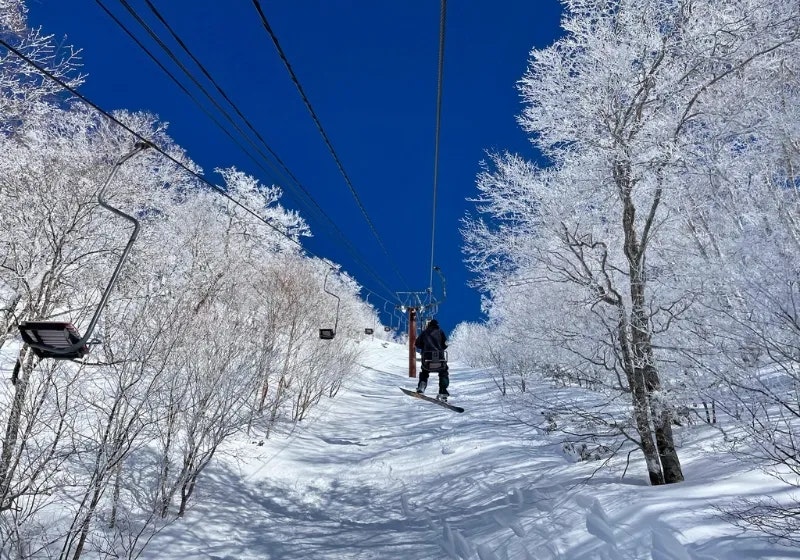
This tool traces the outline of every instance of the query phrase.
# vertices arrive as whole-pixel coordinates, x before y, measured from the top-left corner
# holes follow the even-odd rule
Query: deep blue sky
[[[351,243],[359,254],[357,260],[325,220],[312,214],[287,182],[257,165],[199,110],[103,11],[95,1],[29,0],[29,23],[82,49],[83,70],[89,76],[81,91],[105,109],[149,110],[170,124],[169,133],[205,171],[210,180],[220,183],[212,169],[234,165],[268,183],[278,183],[285,189],[284,205],[298,210],[309,222],[316,237],[303,244],[316,255],[338,262],[368,289],[385,298],[390,297],[375,276],[393,291],[424,291],[429,284],[438,40],[440,4],[438,0],[296,0],[281,2],[262,1],[263,9],[390,256],[386,256],[371,231],[280,60],[250,0],[153,0],[154,5]],[[463,320],[480,320],[479,294],[466,286],[471,276],[464,266],[459,222],[472,205],[465,200],[476,195],[475,177],[486,150],[507,149],[534,158],[532,147],[515,121],[522,108],[516,84],[525,70],[530,48],[548,46],[559,33],[560,6],[556,0],[464,0],[448,2],[447,17],[435,257],[447,280],[447,298],[437,315],[447,331]],[[117,0],[102,0],[191,90],[192,86]],[[201,80],[202,74],[181,51],[142,0],[128,1]],[[372,295],[369,301],[382,307],[382,300]],[[439,281],[434,278],[434,293],[438,294]]]

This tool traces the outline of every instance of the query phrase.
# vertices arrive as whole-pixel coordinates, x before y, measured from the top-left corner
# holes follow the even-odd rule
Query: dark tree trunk
[[[679,459],[674,444],[672,429],[672,410],[653,396],[660,394],[661,388],[660,378],[655,366],[648,320],[645,311],[644,283],[638,272],[632,271],[631,289],[632,303],[632,325],[631,334],[634,360],[636,373],[635,377],[643,379],[647,399],[651,412],[655,435],[655,440],[664,479],[662,483],[680,482],[684,480]]]
[[[650,425],[648,401],[643,378],[637,372],[634,366],[631,348],[629,341],[629,332],[627,315],[624,307],[621,302],[617,302],[618,308],[618,338],[628,385],[631,392],[634,417],[640,445],[645,457],[650,483],[654,485],[664,484],[664,479],[660,461]]]
[[[641,402],[646,400],[646,395],[643,390],[636,390],[633,395],[633,402],[637,431],[639,435],[642,450],[645,457],[650,483],[653,485],[659,485],[664,484],[665,480],[662,465],[656,443],[653,440],[653,435],[650,424],[647,404]]]
[[[650,409],[655,433],[655,440],[663,479],[662,483],[671,483],[683,481],[681,466],[675,447],[671,426],[671,410],[661,402],[653,401],[653,396],[660,392],[661,384],[653,353],[651,327],[647,310],[645,264],[645,255],[653,220],[660,202],[660,186],[656,189],[640,236],[636,224],[636,210],[632,195],[636,180],[632,175],[630,161],[622,159],[614,165],[613,174],[623,208],[622,223],[624,238],[624,251],[628,264],[631,303],[630,322],[630,356],[633,369],[633,377],[637,384],[643,384],[645,393],[645,410]],[[637,410],[637,425],[639,421],[638,416],[646,414]]]
[[[10,506],[7,502],[13,476],[13,470],[12,466],[14,454],[16,449],[22,415],[29,382],[30,373],[33,367],[34,361],[33,353],[23,348],[20,352],[15,369],[14,395],[12,401],[0,453],[0,511]]]

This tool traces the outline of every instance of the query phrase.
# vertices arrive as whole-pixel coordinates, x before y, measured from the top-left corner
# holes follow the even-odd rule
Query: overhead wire
[[[146,23],[126,0],[119,1],[134,19],[138,22],[167,55],[248,143],[268,164],[277,178],[289,183],[288,178],[295,182],[306,195],[311,202],[315,204],[313,198],[291,172],[281,159],[255,130],[248,120],[228,98],[224,96],[247,126],[255,132],[262,144],[282,169],[277,169],[270,160],[258,147],[232,117],[194,76],[188,68],[183,64],[169,47],[163,42],[155,31]],[[130,30],[125,24],[121,21],[103,4],[102,0],[94,0],[106,13],[159,67],[163,71],[178,85],[180,89],[190,97],[213,122],[223,130],[229,138],[263,170],[269,173],[258,160],[241,145],[205,108],[161,62]],[[328,220],[332,221],[317,204],[319,210]]]
[[[221,187],[213,183],[167,152],[149,139],[140,134],[118,119],[63,80],[36,62],[8,42],[0,36],[0,45],[18,57],[41,74],[71,93],[77,98],[103,116],[129,133],[138,140],[146,143],[168,160],[207,186],[216,191],[241,209],[266,225],[292,243],[296,245],[308,255],[317,259],[324,260],[312,251],[306,248],[296,239],[228,193]]]
[[[367,293],[367,298],[372,295],[382,300],[387,303],[391,304],[394,309],[400,304],[392,301],[369,289],[365,288],[365,292]],[[389,315],[391,321],[391,316],[386,312],[385,307],[382,309],[376,306],[374,308],[378,311],[379,316],[381,313]]]
[[[161,14],[149,0],[145,0],[147,5],[176,41],[198,67],[204,75],[231,107],[249,129],[261,143],[275,160],[282,170],[306,195],[322,214],[328,217],[301,183],[253,125],[211,75],[205,67],[189,49],[181,38],[173,29]],[[190,72],[179,61],[169,47],[159,40],[157,35],[125,0],[119,0],[128,11],[160,46],[181,69],[201,90],[214,103],[213,97],[192,77]],[[141,48],[146,49],[116,17],[115,22],[134,39]],[[241,130],[237,128],[243,136],[247,136]],[[235,125],[232,119],[228,118],[231,123]],[[160,67],[166,71],[163,67],[159,62]],[[100,0],[95,0],[101,5]],[[217,106],[220,111],[225,111]]]
[[[296,185],[311,203],[318,214],[326,220],[344,243],[345,247],[358,264],[389,294],[394,293],[371,267],[367,264],[335,222],[321,207],[283,161],[225,92],[151,3],[146,2],[153,12],[200,69],[207,78],[221,94],[281,168],[277,169],[270,160],[241,128],[233,118],[192,74],[155,32],[141,17],[131,5],[124,0],[120,0],[121,4],[204,95],[267,164],[278,178],[286,181],[287,186]],[[100,7],[195,104],[257,165],[265,172],[270,173],[253,154],[246,149],[161,62],[100,0],[95,1]]]
[[[319,258],[311,252],[302,247],[299,241],[290,236],[265,218],[227,193],[223,188],[211,182],[168,153],[150,140],[137,132],[89,99],[76,89],[42,66],[38,64],[22,52],[7,42],[4,38],[0,37],[0,45],[17,56],[40,73],[74,95],[83,102],[132,135],[137,139],[150,145],[158,152],[170,161],[211,188],[217,191],[236,205],[263,222],[272,229],[305,250],[312,256]]]
[[[121,21],[103,4],[101,0],[96,0],[96,2],[106,13],[136,44],[179,88],[182,91],[186,94],[209,119],[218,127],[246,154],[256,163],[261,165],[236,138],[216,118],[178,79],[171,71],[164,66],[161,62]],[[225,116],[230,120],[229,115]]]
[[[441,130],[441,118],[443,87],[443,77],[446,19],[446,0],[441,0],[439,35],[439,46],[437,80],[436,114],[435,129],[434,154],[433,189],[432,215],[431,238],[430,275],[428,292],[432,295],[434,268],[436,221],[439,162],[439,154]]]
[[[365,207],[357,193],[346,171],[310,101],[283,49],[262,8],[260,0],[252,0],[261,20],[262,25],[276,48],[279,56],[291,78],[325,143],[357,204],[371,231],[390,263],[398,277],[407,287],[407,283],[404,277],[393,261]]]

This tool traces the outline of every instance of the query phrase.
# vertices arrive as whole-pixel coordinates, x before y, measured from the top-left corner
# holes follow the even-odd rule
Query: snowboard
[[[401,391],[410,396],[416,398],[437,404],[443,407],[459,413],[464,413],[464,408],[450,404],[451,403],[444,402],[417,392],[400,387]]]

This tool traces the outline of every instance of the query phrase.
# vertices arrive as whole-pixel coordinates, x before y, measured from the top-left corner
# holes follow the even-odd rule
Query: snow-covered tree
[[[334,396],[357,360],[357,341],[377,313],[359,298],[360,286],[336,266],[305,255],[299,241],[310,232],[302,217],[280,205],[281,192],[234,168],[218,169],[227,198],[149,148],[126,162],[109,185],[105,199],[138,219],[143,227],[93,334],[97,340],[85,364],[39,359],[18,339],[17,324],[24,320],[65,320],[83,328],[92,316],[131,231],[129,224],[98,206],[97,194],[115,163],[137,140],[127,131],[83,106],[9,52],[0,65],[0,106],[3,116],[0,137],[0,321],[0,344],[19,352],[12,380],[0,391],[0,426],[4,434],[0,451],[0,555],[18,558],[42,557],[77,558],[92,552],[135,558],[153,535],[189,505],[200,475],[224,442],[249,427],[265,429],[278,420],[300,421],[321,398]],[[0,16],[2,37],[73,85],[78,84],[73,51],[56,52],[48,38],[24,28],[25,5],[7,1]],[[165,125],[151,114],[117,111],[116,118],[193,171],[200,171],[168,137]],[[319,340],[318,328],[334,326],[337,304],[322,288],[328,274],[328,288],[340,297],[336,340]]]
[[[479,178],[478,210],[490,219],[468,219],[464,227],[470,263],[493,298],[488,307],[504,319],[533,317],[514,342],[535,345],[541,366],[563,370],[574,377],[589,375],[606,388],[630,394],[637,441],[645,455],[651,483],[675,482],[683,479],[673,440],[669,392],[680,372],[673,357],[660,349],[679,347],[682,334],[675,324],[697,306],[704,284],[721,280],[705,273],[708,266],[692,235],[700,230],[697,208],[713,208],[727,196],[714,176],[713,155],[719,148],[744,155],[753,139],[752,115],[766,116],[760,95],[765,78],[796,55],[798,8],[793,2],[744,2],[724,5],[693,1],[565,1],[564,36],[550,47],[532,51],[530,68],[519,84],[526,104],[520,122],[548,163],[543,169],[511,154],[497,154]],[[746,157],[739,167],[752,175],[762,164]],[[529,296],[529,303],[514,311],[522,292]],[[734,177],[744,189],[748,174]]]

